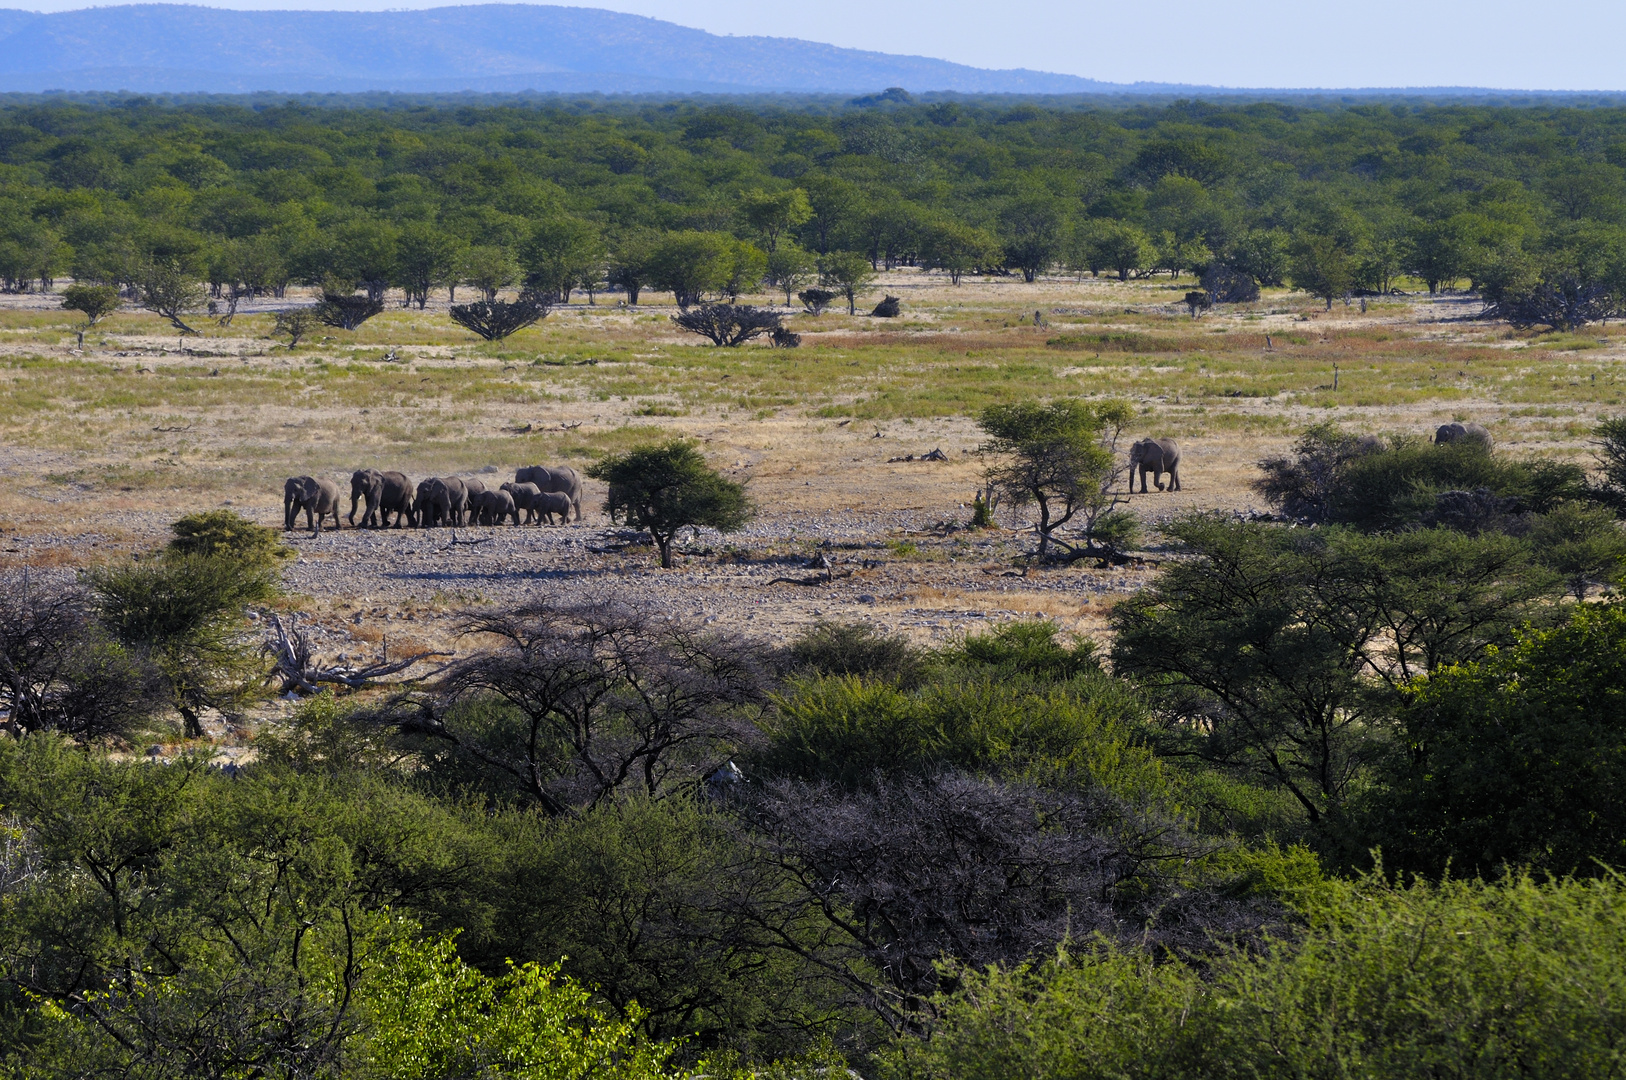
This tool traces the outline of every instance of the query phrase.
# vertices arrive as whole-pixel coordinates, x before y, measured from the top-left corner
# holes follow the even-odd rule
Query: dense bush
[[[1472,1080],[1621,1075],[1626,1039],[1616,1008],[1620,981],[1626,977],[1626,898],[1618,881],[1537,883],[1517,876],[1493,883],[1397,884],[1375,875],[1348,882],[1328,882],[1305,900],[1306,929],[1257,952],[1233,952],[1205,971],[1140,952],[1081,942],[1038,967],[952,968],[957,990],[938,999],[938,1020],[929,1040],[900,1039],[885,1057],[884,1076],[896,1080],[1001,1080],[1006,1077],[1285,1078],[1332,1076],[1387,1080],[1424,1076]]]

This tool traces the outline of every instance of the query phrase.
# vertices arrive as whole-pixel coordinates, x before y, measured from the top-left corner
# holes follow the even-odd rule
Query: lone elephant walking
[[[1153,481],[1158,491],[1166,490],[1161,475],[1166,472],[1170,475],[1167,490],[1174,491],[1182,490],[1178,469],[1182,453],[1176,440],[1146,438],[1133,444],[1129,451],[1130,483],[1130,493],[1135,493],[1135,477],[1138,472],[1142,493],[1148,493],[1146,476],[1148,472],[1153,473]]]

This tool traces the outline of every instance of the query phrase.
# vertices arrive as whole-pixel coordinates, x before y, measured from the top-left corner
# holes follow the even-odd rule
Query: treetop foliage
[[[1269,286],[1289,280],[1329,300],[1350,291],[1385,292],[1405,273],[1435,289],[1470,284],[1495,312],[1521,323],[1568,327],[1619,307],[1626,253],[1626,111],[1618,108],[1242,104],[1190,101],[1117,107],[891,102],[884,108],[699,103],[361,108],[251,103],[164,104],[136,99],[105,106],[51,101],[0,106],[0,287],[15,289],[60,277],[140,287],[145,301],[180,328],[197,298],[174,275],[208,281],[221,297],[333,280],[364,288],[375,301],[391,285],[421,305],[429,287],[467,281],[488,292],[518,279],[537,296],[558,301],[605,278],[634,294],[644,284],[677,291],[686,302],[752,288],[787,242],[827,259],[826,283],[846,295],[864,286],[850,253],[878,269],[913,263],[959,275],[980,270],[1036,275],[1056,266],[1128,277],[1221,266]],[[659,253],[660,238],[682,235],[678,248]]]

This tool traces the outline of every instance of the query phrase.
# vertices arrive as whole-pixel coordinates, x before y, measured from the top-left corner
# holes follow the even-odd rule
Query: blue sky
[[[586,5],[651,16],[720,33],[784,36],[886,52],[933,56],[982,67],[1026,67],[1118,82],[1151,81],[1258,87],[1478,86],[1513,89],[1626,90],[1626,0],[1479,0],[1471,4],[1362,0],[1338,5],[1292,0],[1231,0],[1219,3],[1137,3],[1132,0],[786,0],[606,0]],[[441,6],[446,0],[214,0],[209,7],[377,10]],[[0,0],[0,6],[46,11],[85,7],[84,0]]]

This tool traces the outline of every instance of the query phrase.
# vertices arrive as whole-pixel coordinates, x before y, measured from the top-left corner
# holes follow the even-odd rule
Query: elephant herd
[[[511,524],[522,524],[563,523],[581,519],[582,476],[571,467],[528,466],[518,469],[514,480],[490,489],[476,477],[432,477],[415,484],[404,473],[363,468],[352,475],[348,521],[355,527],[357,507],[364,509],[360,527],[385,528],[405,525],[416,528]],[[319,533],[330,515],[335,529],[340,528],[341,488],[337,482],[301,475],[287,479],[284,491],[285,532],[293,529],[301,511],[312,534]]]

